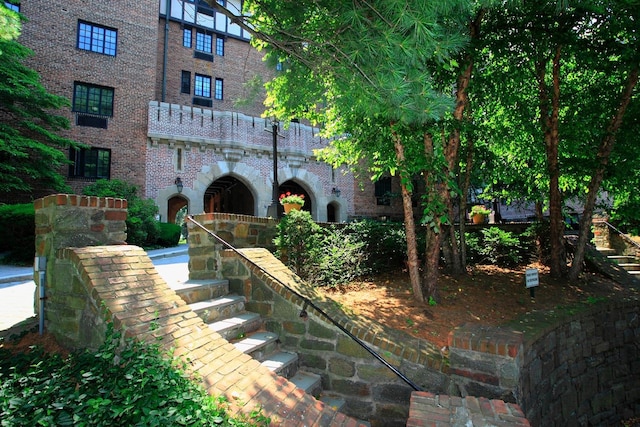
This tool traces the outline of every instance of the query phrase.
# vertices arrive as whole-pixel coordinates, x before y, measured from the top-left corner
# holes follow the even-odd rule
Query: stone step
[[[265,360],[267,355],[276,351],[278,346],[278,335],[274,333],[265,331],[261,331],[253,333],[246,337],[234,343],[236,348],[244,353],[249,355],[255,359],[261,361]]]
[[[213,299],[196,302],[189,304],[190,308],[206,323],[210,323],[219,320],[233,316],[244,311],[246,299],[242,296],[230,294]]]
[[[206,300],[213,299],[229,294],[229,285],[228,280],[188,280],[188,281],[172,284],[171,287],[187,304],[195,303]]]
[[[635,262],[636,258],[635,256],[629,255],[611,255],[607,256],[607,259],[613,262],[619,263],[622,262]]]
[[[629,272],[638,271],[640,270],[640,264],[636,263],[619,263],[618,265],[623,268]]]
[[[298,371],[294,376],[289,379],[297,387],[303,390],[308,394],[318,398],[322,391],[321,378],[319,375],[307,372],[302,371]]]
[[[346,405],[346,400],[340,396],[331,394],[323,391],[318,399],[335,410],[339,412]]]
[[[298,373],[298,356],[296,353],[282,352],[274,352],[267,356],[261,361],[262,365],[281,376],[290,379],[295,377]]]
[[[211,323],[209,323],[209,327],[219,333],[224,338],[229,341],[240,339],[244,337],[249,333],[258,330],[262,324],[262,320],[259,314],[248,312],[243,312],[228,318]]]
[[[610,255],[614,255],[616,254],[616,250],[611,248],[603,247],[596,247],[596,250],[602,254],[606,256]]]

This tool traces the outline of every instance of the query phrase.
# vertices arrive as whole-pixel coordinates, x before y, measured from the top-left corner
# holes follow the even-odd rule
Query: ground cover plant
[[[68,354],[50,353],[38,346],[19,351],[10,347],[0,347],[0,426],[72,425],[77,426],[259,426],[269,424],[269,419],[257,412],[245,418],[229,415],[224,399],[209,396],[202,386],[189,377],[184,364],[162,352],[158,346],[127,339],[122,347],[121,335],[110,326],[104,344],[96,351],[86,351]]]

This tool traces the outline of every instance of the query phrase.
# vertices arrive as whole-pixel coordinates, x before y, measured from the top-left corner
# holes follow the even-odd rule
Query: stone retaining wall
[[[580,313],[557,319],[541,319],[541,328],[535,332],[524,333],[503,328],[488,328],[476,325],[463,325],[450,334],[450,370],[453,380],[463,394],[503,399],[507,402],[517,402],[524,410],[532,426],[567,426],[614,425],[640,414],[640,304],[636,301],[612,303],[602,303]]]
[[[208,230],[213,232],[235,248],[249,248],[260,247],[275,250],[273,240],[276,234],[277,221],[273,219],[233,214],[217,213],[195,215],[196,220]],[[216,249],[218,243],[203,230],[187,222],[189,237],[189,278],[195,280],[219,277],[219,267],[216,263],[215,257],[213,253]]]
[[[266,329],[278,333],[283,347],[299,354],[301,369],[321,375],[323,389],[333,395],[341,397],[346,401],[345,413],[357,418],[370,420],[372,425],[381,426],[405,425],[413,389],[328,319],[329,317],[364,342],[418,386],[436,392],[448,392],[449,388],[446,363],[439,350],[427,342],[384,327],[368,319],[347,316],[334,302],[320,297],[314,289],[302,281],[266,249],[242,249],[240,255],[228,250],[220,252],[221,275],[230,281],[230,290],[247,298],[246,308],[250,311],[260,313],[265,320]],[[306,305],[300,295],[305,296],[328,317],[310,305]]]
[[[314,425],[345,427],[365,427],[362,423],[339,412],[310,396],[239,350],[204,323],[161,277],[144,250],[136,246],[117,244],[116,238],[123,237],[126,204],[109,199],[56,195],[36,201],[39,254],[47,254],[45,328],[55,336],[60,344],[70,349],[96,348],[104,339],[108,320],[127,337],[162,345],[164,349],[183,359],[211,395],[224,396],[229,400],[231,410],[248,414],[259,409],[277,425],[300,427]],[[69,242],[89,244],[85,247],[58,247]],[[100,241],[101,235],[110,246],[90,246]]]
[[[521,395],[519,400],[533,426],[566,426],[619,425],[621,421],[640,415],[640,305],[637,300],[626,303],[613,303],[595,307],[581,314],[575,315],[540,332],[535,338],[525,341],[519,386]]]

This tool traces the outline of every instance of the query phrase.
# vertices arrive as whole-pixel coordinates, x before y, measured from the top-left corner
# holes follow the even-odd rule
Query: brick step
[[[190,308],[206,323],[209,323],[231,317],[244,311],[246,299],[242,296],[231,294],[219,297],[218,298],[205,300],[189,304]]]
[[[265,360],[266,356],[275,352],[278,348],[278,335],[274,333],[265,331],[261,331],[259,332],[255,332],[242,339],[239,341],[233,343],[236,348],[246,354],[250,355],[255,359],[261,361]]]
[[[229,284],[228,280],[186,280],[188,281],[175,283],[171,284],[171,288],[188,304],[196,303],[205,300],[217,298],[229,294]]]
[[[294,376],[288,380],[297,386],[299,388],[303,390],[308,394],[313,396],[317,398],[322,392],[321,378],[319,375],[307,372],[302,371],[298,371]]]
[[[210,328],[217,332],[228,341],[231,341],[242,338],[251,332],[258,330],[262,324],[262,320],[259,314],[248,312],[244,312],[235,315],[232,317],[217,321],[208,324]]]
[[[281,351],[277,351],[268,355],[261,361],[262,365],[281,376],[290,379],[294,378],[298,373],[298,355],[295,353]]]

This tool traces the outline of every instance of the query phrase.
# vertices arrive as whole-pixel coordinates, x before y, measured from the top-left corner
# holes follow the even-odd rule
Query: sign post
[[[531,298],[535,298],[535,289],[539,284],[539,274],[537,269],[531,268],[530,269],[526,269],[525,274],[525,282],[526,288],[530,289],[530,294]]]

